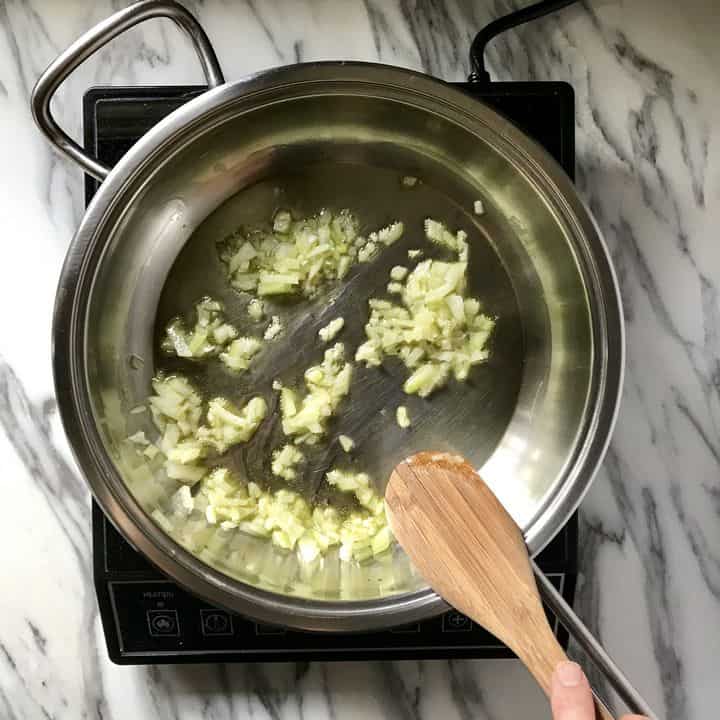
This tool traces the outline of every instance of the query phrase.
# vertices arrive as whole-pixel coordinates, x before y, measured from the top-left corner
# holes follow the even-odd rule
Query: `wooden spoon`
[[[540,598],[521,530],[465,458],[444,453],[421,452],[400,463],[392,472],[385,493],[387,512],[393,532],[415,566],[433,589],[450,604],[481,625],[511,648],[534,676],[546,694],[550,694],[552,674],[558,663],[568,659],[548,623]],[[611,715],[596,697],[596,716],[601,720],[613,720]]]

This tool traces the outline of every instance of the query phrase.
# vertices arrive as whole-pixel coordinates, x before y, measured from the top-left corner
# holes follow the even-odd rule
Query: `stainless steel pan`
[[[420,241],[419,225],[425,215],[436,212],[470,233],[472,285],[499,320],[490,360],[466,386],[454,387],[416,409],[415,433],[400,435],[378,412],[399,402],[396,377],[359,372],[348,417],[378,480],[407,451],[435,447],[458,450],[475,462],[523,530],[531,552],[538,553],[562,526],[586,492],[608,444],[618,405],[623,367],[623,326],[618,291],[608,253],[597,227],[565,174],[542,149],[491,109],[444,83],[421,74],[387,66],[336,62],[283,67],[226,84],[208,39],[192,17],[176,3],[148,0],[121,11],[79,39],[48,68],[34,89],[33,108],[37,122],[53,143],[102,183],[71,244],[58,289],[54,330],[54,371],[61,414],[71,446],[99,504],[121,533],[165,574],[208,600],[261,620],[314,630],[366,630],[417,620],[444,610],[443,602],[417,576],[400,550],[382,562],[356,567],[328,559],[321,582],[308,582],[293,556],[246,536],[225,537],[196,520],[169,536],[148,515],[166,502],[173,483],[156,480],[126,452],[125,438],[143,422],[128,411],[146,399],[153,370],[153,335],[163,289],[198,243],[233,229],[232,224],[267,206],[272,189],[279,187],[307,205],[351,205],[369,225],[400,215],[411,231],[407,243],[391,250],[371,272],[354,274],[347,288],[334,291],[334,310],[352,319],[348,340],[358,340],[365,311],[364,299],[377,288],[389,265]],[[171,114],[143,138],[111,170],[68,138],[50,115],[50,98],[63,79],[96,49],[135,23],[156,16],[170,17],[192,38],[211,89]],[[279,369],[306,366],[315,351],[311,337],[325,317],[326,302],[312,307],[312,317],[292,328],[285,345],[248,391],[265,392],[263,382]],[[408,173],[422,178],[419,194],[413,197],[389,180]],[[471,213],[475,199],[482,198],[487,211],[481,218]],[[199,291],[203,283],[190,273],[184,280]]]

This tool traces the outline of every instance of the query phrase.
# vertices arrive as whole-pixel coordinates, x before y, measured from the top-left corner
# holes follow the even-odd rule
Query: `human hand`
[[[554,673],[552,682],[551,701],[553,720],[596,720],[593,698],[589,683],[580,666],[572,662],[565,662],[558,665]],[[634,715],[625,715],[619,720],[648,720],[644,716]]]

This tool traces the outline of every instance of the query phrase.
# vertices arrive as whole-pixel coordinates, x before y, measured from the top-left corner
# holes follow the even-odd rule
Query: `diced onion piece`
[[[427,397],[436,389],[443,386],[446,382],[449,374],[449,367],[445,364],[427,363],[420,366],[406,381],[403,386],[403,390],[408,394],[417,394],[421,397]]]
[[[321,549],[319,544],[316,539],[309,535],[301,537],[298,541],[298,557],[301,562],[306,563],[312,563],[320,554]]]
[[[252,298],[248,304],[247,309],[248,315],[256,322],[261,320],[264,316],[264,303],[260,300],[256,298]]]
[[[258,289],[258,293],[265,296],[274,295],[292,294],[296,292],[296,287],[300,285],[301,277],[300,272],[287,272],[283,273],[273,272],[264,272],[259,274]]]
[[[346,492],[352,492],[357,490],[362,487],[366,488],[370,486],[370,477],[365,473],[357,473],[335,469],[331,469],[326,476],[326,480],[331,486],[336,487],[340,490]]]
[[[219,453],[224,453],[233,445],[250,440],[267,414],[267,404],[262,397],[252,398],[242,409],[238,409],[235,405],[225,398],[220,397],[210,401],[207,413],[207,425],[198,429],[197,436],[200,441],[212,447]]]
[[[398,265],[393,267],[390,272],[390,276],[392,280],[400,282],[404,280],[408,273],[408,267]]]
[[[189,486],[183,485],[172,495],[170,504],[174,514],[178,515],[182,517],[186,517],[191,514],[194,508],[194,500]]]
[[[147,457],[152,460],[161,452],[156,446],[151,444],[146,447],[143,451],[143,455]]]
[[[165,453],[168,460],[174,463],[186,465],[194,463],[205,456],[205,448],[203,444],[193,438],[176,443],[177,444],[170,448]]]
[[[209,297],[205,297],[196,306],[196,323],[191,332],[187,330],[184,322],[181,318],[177,318],[170,322],[166,329],[166,335],[162,345],[165,352],[185,358],[201,358],[217,355],[238,334],[236,329],[224,321],[223,307],[220,302]]]
[[[229,345],[226,351],[220,354],[220,360],[230,369],[237,372],[241,372],[248,369],[253,358],[260,350],[262,346],[262,342],[256,338],[243,336],[236,339]]]
[[[174,479],[187,484],[193,485],[201,480],[207,472],[206,468],[202,466],[192,465],[186,465],[168,460],[165,464],[165,470],[169,478]]]
[[[393,538],[387,523],[383,498],[376,493],[368,474],[334,469],[327,473],[326,479],[329,484],[345,492],[353,492],[362,510],[350,513],[339,528],[340,558],[346,561],[353,559],[361,562],[385,551],[390,547]]]
[[[378,231],[377,232],[377,239],[383,244],[387,246],[394,244],[397,240],[401,238],[404,232],[404,226],[402,222],[395,222],[390,225]],[[373,239],[374,232],[370,234],[370,239]]]
[[[275,315],[272,318],[270,323],[266,329],[264,335],[264,340],[272,340],[280,334],[283,330],[283,326],[280,320],[279,316]]]
[[[153,419],[159,430],[163,431],[169,423],[176,425],[182,435],[187,436],[191,435],[196,431],[200,421],[202,400],[200,396],[186,379],[180,376],[167,376],[159,375],[151,382],[156,393],[149,398],[149,403]]]
[[[292,222],[292,217],[289,211],[281,210],[276,213],[273,222],[273,231],[280,233],[287,233],[290,229]]]
[[[418,177],[406,175],[401,180],[401,182],[404,187],[411,188],[417,185],[418,181]]]
[[[369,262],[375,255],[378,249],[376,243],[372,241],[368,241],[358,252],[358,261],[362,263]]]
[[[235,474],[225,468],[215,468],[203,481],[198,492],[198,496],[203,498],[207,505],[205,512],[208,522],[212,524],[227,522],[237,525],[244,521],[253,520],[257,514],[257,501],[249,495],[246,487]]]
[[[479,216],[484,214],[485,211],[483,203],[481,200],[478,199],[474,201],[473,208],[475,214]]]
[[[427,238],[432,242],[442,247],[444,247],[458,254],[458,259],[462,262],[466,262],[468,258],[468,253],[467,234],[461,229],[454,235],[448,230],[444,224],[438,221],[429,218],[425,220],[425,233]]]
[[[391,547],[393,540],[393,535],[388,525],[380,529],[373,537],[371,541],[372,554],[376,556],[386,551]]]
[[[338,436],[338,441],[345,453],[349,453],[355,448],[355,443],[353,439],[346,435],[342,434]]]
[[[344,345],[339,342],[324,352],[324,359],[320,365],[309,368],[305,373],[305,384],[308,392],[301,400],[291,388],[282,388],[280,402],[283,432],[288,436],[296,437],[296,442],[314,444],[325,434],[327,422],[332,417],[343,398],[348,394],[352,375],[352,365],[344,361]]]
[[[343,329],[345,322],[343,317],[339,317],[332,320],[326,325],[318,330],[318,334],[321,340],[326,343],[332,341],[339,333]]]
[[[295,445],[287,444],[280,449],[273,452],[271,467],[272,473],[276,476],[289,481],[295,480],[297,476],[296,466],[303,462],[305,456]]]
[[[396,410],[396,420],[399,427],[404,428],[408,428],[411,424],[411,423],[407,407],[401,404]]]

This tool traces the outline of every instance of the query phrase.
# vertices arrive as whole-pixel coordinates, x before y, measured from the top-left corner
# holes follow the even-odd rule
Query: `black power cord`
[[[485,67],[484,55],[486,47],[490,41],[498,35],[508,30],[561,9],[574,3],[579,0],[542,0],[534,4],[515,11],[507,15],[494,20],[477,33],[470,48],[470,56],[471,72],[469,78],[470,82],[490,83],[490,76]]]

